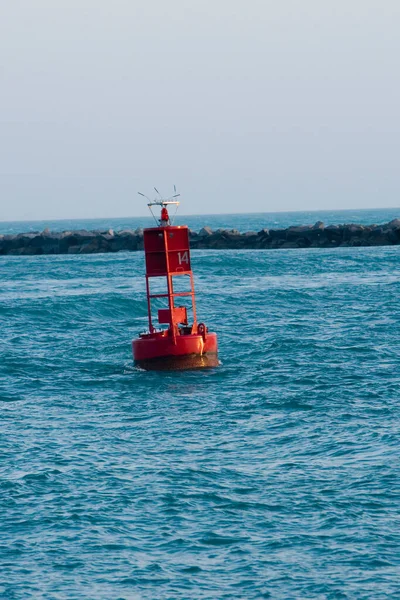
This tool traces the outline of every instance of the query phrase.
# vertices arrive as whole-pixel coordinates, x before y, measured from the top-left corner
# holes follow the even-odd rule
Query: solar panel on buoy
[[[180,195],[176,193],[172,198],[165,200],[161,198],[149,202],[148,207],[157,206],[161,207],[161,215],[158,226],[143,231],[146,272],[146,284],[149,330],[132,342],[134,363],[147,370],[172,370],[214,367],[219,365],[216,333],[210,332],[205,324],[197,322],[196,304],[193,274],[191,268],[189,237],[188,226],[175,226],[171,224],[168,209],[170,205],[178,206],[179,202],[173,200]],[[153,302],[165,301],[166,306],[157,310],[158,325],[167,325],[167,328],[155,328],[153,317]],[[152,283],[157,277],[157,281],[163,280],[166,285],[165,291],[152,293]],[[182,286],[178,284],[178,278],[189,280],[189,288],[182,292]]]

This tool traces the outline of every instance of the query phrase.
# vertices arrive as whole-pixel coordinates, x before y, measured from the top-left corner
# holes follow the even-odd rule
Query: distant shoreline
[[[263,229],[257,232],[249,232],[241,233],[234,229],[219,229],[214,231],[209,227],[204,227],[198,232],[190,231],[190,245],[192,249],[287,249],[353,247],[387,246],[400,245],[400,217],[382,225],[367,225],[353,224],[325,226],[320,220],[313,225],[293,226],[282,229]],[[45,229],[44,231],[4,235],[0,235],[0,255],[30,256],[37,255],[82,254],[114,253],[118,252],[143,250],[143,229],[127,229],[116,232],[112,229],[87,231],[83,230],[56,232]]]

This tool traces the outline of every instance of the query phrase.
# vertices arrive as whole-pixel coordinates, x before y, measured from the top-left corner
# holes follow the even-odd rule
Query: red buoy
[[[169,200],[156,200],[149,203],[149,207],[156,205],[162,207],[159,226],[143,230],[146,271],[146,283],[149,329],[132,342],[133,355],[135,364],[147,370],[174,370],[213,367],[218,366],[217,343],[217,333],[209,332],[206,324],[197,322],[194,282],[191,264],[188,226],[171,226],[167,207],[170,203],[178,205],[178,202]],[[158,323],[169,327],[162,329],[153,327],[152,301],[159,303],[160,299],[169,302],[167,306],[158,309]],[[164,282],[164,289],[153,292],[153,284]]]

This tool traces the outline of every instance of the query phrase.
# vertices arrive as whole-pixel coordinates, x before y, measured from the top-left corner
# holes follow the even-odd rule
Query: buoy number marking
[[[188,251],[183,252],[185,253],[178,252],[178,257],[179,265],[181,265],[183,263],[189,264],[189,258]]]

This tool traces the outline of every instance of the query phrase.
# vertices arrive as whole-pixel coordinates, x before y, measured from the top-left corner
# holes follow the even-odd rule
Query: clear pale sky
[[[400,67],[400,0],[67,0],[0,0],[0,220],[54,218],[132,216],[148,213],[138,190],[150,195],[154,185],[163,193],[172,192],[174,182],[182,193],[182,214],[400,206]]]

